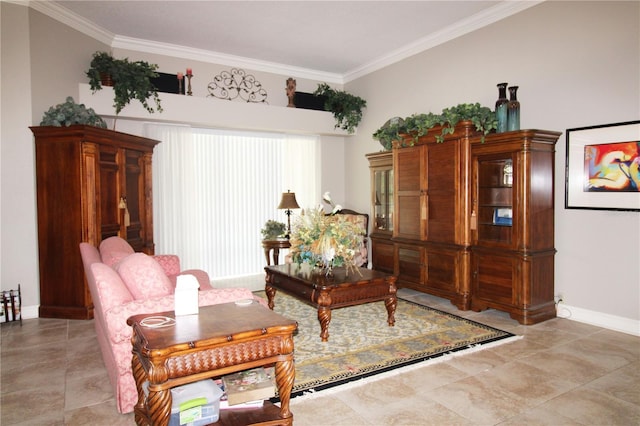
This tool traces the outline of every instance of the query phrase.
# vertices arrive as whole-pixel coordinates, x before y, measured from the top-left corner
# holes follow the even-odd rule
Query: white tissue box
[[[199,310],[198,299],[198,294],[199,284],[195,276],[186,274],[187,275],[179,275],[177,278],[175,293],[175,306],[174,308],[176,316],[189,315],[198,314]]]

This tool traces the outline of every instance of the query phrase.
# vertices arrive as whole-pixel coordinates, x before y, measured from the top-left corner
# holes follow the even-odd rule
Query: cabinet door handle
[[[126,197],[121,197],[119,202],[119,206],[117,206],[121,209],[127,209],[127,206]]]

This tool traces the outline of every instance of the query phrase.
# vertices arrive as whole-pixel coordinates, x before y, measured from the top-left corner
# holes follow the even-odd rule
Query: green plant
[[[273,220],[268,220],[265,224],[264,228],[260,231],[264,240],[271,240],[276,239],[284,235],[286,231],[286,226],[284,223]]]
[[[443,119],[442,125],[447,124],[442,130],[442,135],[436,137],[439,143],[443,141],[445,135],[454,133],[454,126],[461,121],[471,121],[474,125],[476,130],[483,133],[482,141],[484,142],[484,137],[493,130],[497,129],[497,119],[494,111],[487,107],[483,107],[478,103],[472,104],[460,104],[456,106],[444,109],[441,114]]]
[[[158,76],[156,70],[158,66],[144,61],[131,62],[127,59],[116,59],[105,52],[95,52],[89,69],[86,73],[91,88],[94,93],[102,89],[101,74],[110,74],[113,82],[114,96],[114,107],[117,116],[132,100],[137,99],[149,113],[155,112],[154,108],[149,104],[148,99],[153,98],[157,112],[162,112],[160,98],[156,88],[150,80]]]
[[[428,113],[414,114],[404,119],[403,123],[394,128],[386,123],[373,134],[373,138],[379,141],[386,149],[390,149],[391,142],[400,138],[399,135],[404,133],[413,135],[415,140],[429,132],[429,130],[436,126],[442,126],[441,133],[435,136],[437,142],[442,143],[446,135],[454,133],[456,125],[462,121],[471,121],[476,130],[483,133],[482,142],[484,142],[484,137],[497,128],[497,120],[494,111],[477,103],[471,104],[466,103],[443,109],[440,114]]]
[[[109,53],[97,51],[93,54],[91,63],[90,64],[90,68],[86,73],[90,80],[91,89],[95,91],[100,89],[104,79],[108,78],[110,80],[110,84],[104,84],[108,86],[113,84],[111,80],[114,69],[115,60]]]
[[[89,125],[102,128],[106,128],[107,126],[104,120],[91,108],[86,108],[84,104],[77,104],[72,97],[67,97],[66,102],[50,107],[48,111],[44,113],[40,126],[47,126],[66,127],[77,124]]]
[[[366,107],[366,100],[343,91],[335,90],[325,83],[321,83],[313,94],[316,96],[321,96],[325,97],[325,102],[324,107],[326,111],[331,111],[336,121],[335,128],[340,128],[347,131],[351,135],[362,119],[362,109]]]
[[[380,128],[373,134],[373,138],[379,141],[385,150],[391,150],[393,141],[400,139],[400,133],[405,132],[405,120],[399,117],[395,117],[390,119]]]

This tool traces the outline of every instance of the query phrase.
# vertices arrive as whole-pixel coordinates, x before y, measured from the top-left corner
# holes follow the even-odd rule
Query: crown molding
[[[409,57],[427,50],[484,27],[544,2],[546,0],[517,1],[507,0],[474,15],[457,23],[416,41],[377,59],[345,73],[343,76],[344,83],[346,83],[398,62]]]
[[[285,75],[294,75],[298,78],[304,78],[338,84],[343,84],[343,77],[339,74],[324,72],[281,64],[221,53],[177,45],[127,37],[116,35],[113,40],[112,47],[117,48],[137,51],[205,62],[237,67],[259,71]]]
[[[188,47],[116,35],[106,30],[65,8],[49,1],[30,1],[29,6],[36,10],[45,14],[58,21],[114,48],[138,51],[231,66],[284,75],[296,75],[297,77],[337,84],[344,84],[412,56],[498,21],[544,2],[545,0],[520,1],[516,0],[506,0],[488,9],[392,52],[343,74],[330,73],[304,68],[297,67]]]
[[[92,22],[73,12],[55,3],[47,1],[30,1],[28,6],[74,29],[103,43],[111,46],[115,35]]]

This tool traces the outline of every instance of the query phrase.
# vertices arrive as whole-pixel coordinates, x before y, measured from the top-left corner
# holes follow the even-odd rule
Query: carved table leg
[[[151,424],[154,426],[167,426],[169,423],[171,412],[171,405],[172,405],[170,388],[160,391],[150,391],[147,400],[147,405],[149,412],[149,416],[151,420]]]
[[[318,319],[320,323],[321,327],[321,331],[320,335],[322,342],[328,341],[329,334],[328,330],[331,319],[331,309],[326,307],[318,306]]]
[[[288,360],[276,362],[275,367],[276,384],[281,404],[280,417],[283,419],[289,419],[290,423],[287,424],[293,424],[293,415],[289,408],[290,399],[295,377],[295,367],[293,359],[293,340],[290,336],[285,342],[283,346],[287,347],[291,350]]]
[[[276,292],[276,288],[275,288],[270,284],[273,277],[271,274],[267,273],[266,277],[265,288],[265,292],[267,296],[269,309],[273,310],[274,306],[274,300]]]
[[[397,305],[397,288],[395,284],[396,280],[396,276],[390,276],[387,281],[389,285],[389,297],[385,300],[385,304],[388,314],[388,326],[395,326],[395,312]]]
[[[145,373],[138,357],[135,353],[132,358],[132,370],[135,381],[138,394],[138,401],[134,407],[135,417],[135,421],[137,425],[144,425],[148,424],[147,414],[145,406],[144,391],[142,391],[142,384],[144,380]]]
[[[397,298],[395,295],[385,299],[385,306],[387,310],[388,314],[388,325],[390,326],[394,326],[395,324],[395,312],[397,305]]]

